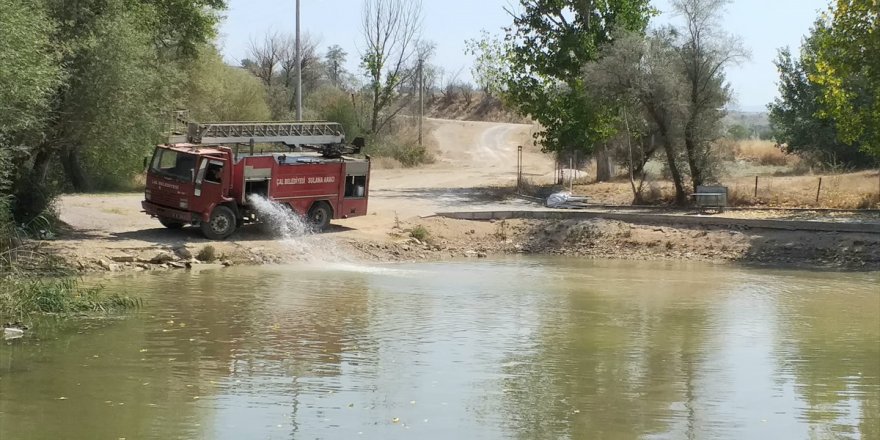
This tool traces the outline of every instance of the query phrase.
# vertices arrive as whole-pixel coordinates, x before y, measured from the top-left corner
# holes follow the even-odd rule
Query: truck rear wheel
[[[212,212],[209,221],[201,223],[201,229],[204,236],[209,239],[214,240],[223,240],[232,234],[236,229],[236,220],[232,210],[225,206],[216,206]]]
[[[184,225],[184,223],[171,219],[163,217],[159,217],[158,219],[161,224],[165,227],[169,229],[181,229]]]
[[[317,231],[324,231],[329,226],[332,216],[332,212],[330,206],[325,202],[318,202],[313,205],[308,214],[308,220]]]

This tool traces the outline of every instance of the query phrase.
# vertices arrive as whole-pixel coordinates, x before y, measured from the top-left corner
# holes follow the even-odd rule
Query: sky
[[[726,31],[741,38],[745,47],[751,52],[751,59],[728,69],[727,76],[735,92],[733,108],[745,111],[763,111],[777,95],[777,74],[773,61],[779,48],[787,46],[796,49],[820,12],[827,8],[828,0],[733,0],[723,15],[723,25]],[[464,53],[465,40],[479,37],[482,29],[500,35],[502,27],[511,24],[511,17],[503,9],[518,2],[514,0],[423,0],[424,19],[423,38],[436,43],[435,63],[449,72],[461,71],[461,79],[469,80],[473,58]],[[246,56],[249,43],[272,31],[294,34],[295,28],[295,0],[230,0],[220,32],[219,45],[228,63],[237,65]],[[362,0],[301,0],[301,30],[317,38],[322,52],[328,46],[339,45],[348,52],[349,71],[357,71],[361,22]],[[656,25],[677,22],[671,14],[668,0],[654,0],[654,6],[662,12],[651,24]]]

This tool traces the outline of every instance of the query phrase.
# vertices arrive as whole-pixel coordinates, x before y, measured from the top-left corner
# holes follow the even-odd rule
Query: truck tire
[[[161,224],[165,227],[169,229],[173,229],[174,230],[183,228],[184,223],[171,219],[163,217],[159,217],[158,219]]]
[[[325,230],[329,225],[332,218],[332,211],[330,206],[325,202],[318,202],[313,205],[308,214],[308,219],[316,231],[321,232]]]
[[[201,229],[204,236],[209,239],[214,240],[223,240],[236,231],[236,219],[232,210],[225,206],[216,206],[212,212],[209,221],[201,223]]]

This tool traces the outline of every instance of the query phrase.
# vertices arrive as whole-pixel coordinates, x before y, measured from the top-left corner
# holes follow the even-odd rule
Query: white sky
[[[751,60],[739,66],[729,69],[727,74],[736,94],[736,107],[748,111],[763,111],[777,94],[777,72],[772,62],[778,48],[785,46],[796,48],[815,20],[819,11],[827,8],[828,0],[735,0],[728,6],[724,21],[726,31],[740,36],[752,55]],[[500,28],[510,24],[511,18],[502,8],[517,0],[424,0],[424,38],[437,44],[435,63],[452,72],[462,69],[462,79],[468,79],[472,58],[464,54],[464,40],[479,37],[481,28],[500,35]],[[295,0],[231,0],[221,31],[220,45],[228,63],[235,64],[246,57],[248,44],[251,39],[258,39],[268,31],[293,33],[295,28]],[[334,44],[342,46],[348,53],[349,71],[356,71],[358,63],[358,42],[360,38],[361,0],[301,0],[302,29],[319,39],[321,49]],[[658,24],[676,20],[668,14],[668,0],[654,0],[654,5],[663,13],[654,22]]]

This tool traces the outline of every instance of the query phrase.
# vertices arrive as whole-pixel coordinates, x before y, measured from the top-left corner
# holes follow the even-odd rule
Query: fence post
[[[816,204],[818,205],[820,197],[820,195],[822,184],[822,177],[820,177],[817,191],[816,200]]]
[[[517,169],[517,194],[522,194],[522,182],[523,176],[522,178],[523,168],[523,147],[518,145]]]
[[[757,199],[758,189],[758,176],[755,176],[755,180],[754,195],[754,199]]]

